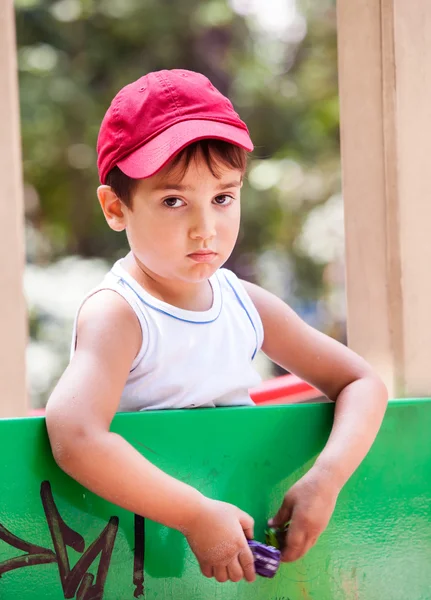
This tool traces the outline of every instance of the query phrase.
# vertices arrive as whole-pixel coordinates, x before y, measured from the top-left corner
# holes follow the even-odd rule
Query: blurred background
[[[74,314],[84,294],[99,282],[112,263],[127,252],[125,235],[112,232],[105,223],[95,194],[98,183],[95,147],[98,128],[112,98],[122,86],[150,71],[166,68],[185,68],[202,72],[231,100],[248,126],[255,145],[243,191],[242,228],[237,247],[227,266],[241,277],[258,283],[285,299],[308,323],[344,342],[345,330],[343,209],[340,172],[335,0],[15,0],[16,9],[25,195],[26,253],[25,291],[29,310],[30,332],[27,360],[32,407],[42,407],[67,363]],[[257,366],[265,379],[282,371],[260,355]]]

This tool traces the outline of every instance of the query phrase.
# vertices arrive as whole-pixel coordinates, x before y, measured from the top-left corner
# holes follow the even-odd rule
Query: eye
[[[235,199],[231,196],[224,194],[216,197],[214,200],[215,203],[220,206],[227,206],[231,204],[234,200]]]
[[[184,201],[178,198],[172,197],[163,200],[163,203],[166,207],[171,208],[178,208],[185,205]]]

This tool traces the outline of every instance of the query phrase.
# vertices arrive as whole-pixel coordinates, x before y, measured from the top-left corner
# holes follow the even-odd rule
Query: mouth
[[[209,263],[213,261],[216,257],[217,255],[218,254],[211,250],[199,250],[195,252],[189,254],[186,256],[196,262],[205,263]]]

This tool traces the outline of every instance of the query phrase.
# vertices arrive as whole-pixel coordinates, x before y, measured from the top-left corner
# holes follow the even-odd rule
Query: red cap
[[[195,141],[211,138],[225,141],[241,147],[248,151],[252,151],[253,147],[247,127],[235,111],[230,101],[217,90],[205,76],[195,72],[184,70],[165,70],[150,73],[121,89],[113,100],[102,122],[97,143],[99,177],[102,184],[106,182],[106,177],[110,170],[116,165],[128,176],[135,179],[150,177],[158,171],[183,148]]]

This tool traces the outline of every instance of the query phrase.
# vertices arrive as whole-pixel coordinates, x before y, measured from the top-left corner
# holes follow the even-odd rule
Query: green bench
[[[132,600],[137,597],[151,600],[431,600],[431,400],[391,401],[381,432],[371,452],[341,494],[332,521],[316,545],[303,560],[283,565],[273,581],[260,578],[254,583],[222,584],[204,578],[182,535],[103,501],[66,476],[53,462],[43,418],[0,419],[0,437],[2,441],[0,521],[0,600],[58,600],[69,597],[79,600]],[[275,512],[286,489],[306,471],[326,441],[332,421],[333,404],[306,404],[300,405],[123,414],[116,415],[112,427],[157,466],[212,497],[234,503],[254,516],[256,538],[262,540],[267,518]]]

